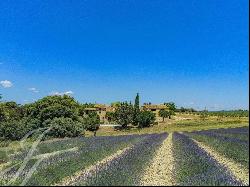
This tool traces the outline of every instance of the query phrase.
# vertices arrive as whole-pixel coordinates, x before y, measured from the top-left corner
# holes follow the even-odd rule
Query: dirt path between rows
[[[102,165],[111,162],[112,160],[117,158],[125,154],[125,152],[133,147],[133,145],[131,146],[129,146],[121,150],[119,150],[115,153],[107,157],[100,161],[99,161],[93,165],[83,170],[77,172],[70,176],[66,177],[59,182],[59,183],[52,185],[55,186],[71,186],[76,184],[79,180],[83,180],[91,175],[91,173],[95,173],[96,168],[97,168]]]
[[[145,168],[145,171],[140,183],[141,185],[146,186],[171,186],[176,185],[173,174],[174,172],[174,165],[173,148],[172,137],[172,133],[170,133],[166,140],[165,139],[161,146],[157,151],[151,163],[149,163],[148,167]]]
[[[234,177],[245,185],[249,185],[249,170],[245,168],[239,164],[230,159],[227,158],[217,152],[210,147],[204,144],[193,139],[192,139],[197,145],[205,151],[212,157],[220,164],[226,168],[233,176]]]

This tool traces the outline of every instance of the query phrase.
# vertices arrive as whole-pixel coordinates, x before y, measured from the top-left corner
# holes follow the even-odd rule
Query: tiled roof
[[[102,109],[107,108],[107,106],[103,104],[96,104],[95,103],[94,108],[104,108]]]
[[[96,111],[96,108],[84,108],[84,110],[92,111]]]
[[[162,104],[158,105],[154,104],[156,105],[154,105],[150,104],[152,105],[143,105],[143,108],[148,109],[167,109],[168,107],[167,106]]]

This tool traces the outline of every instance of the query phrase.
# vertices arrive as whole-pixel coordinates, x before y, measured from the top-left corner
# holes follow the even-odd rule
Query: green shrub
[[[19,140],[23,138],[27,133],[39,127],[39,121],[35,119],[25,118],[24,118],[20,120],[11,120],[4,122],[0,123],[0,137],[5,140]]]
[[[94,135],[96,135],[96,131],[99,129],[100,123],[100,118],[96,112],[93,112],[91,113],[84,118],[83,117],[83,122],[85,125],[86,130],[94,132]]]
[[[66,118],[62,117],[58,118],[57,117],[48,122],[47,125],[49,127],[51,127],[51,129],[48,133],[48,136],[56,137],[60,138],[67,137],[76,137],[81,135],[84,131],[84,125],[83,123],[79,121],[75,121],[70,118]]]
[[[115,121],[119,124],[122,125],[122,128],[127,128],[127,126],[133,122],[134,109],[132,104],[131,103],[123,102],[125,103],[120,103],[119,107],[118,105],[114,114]]]
[[[153,112],[149,111],[141,111],[138,116],[138,118],[139,128],[148,127],[150,127],[151,124],[155,124],[154,123],[156,119],[155,114]]]

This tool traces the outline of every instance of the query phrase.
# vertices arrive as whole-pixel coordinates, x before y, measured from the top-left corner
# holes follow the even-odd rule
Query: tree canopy
[[[122,128],[127,128],[127,126],[133,122],[133,119],[134,109],[132,104],[127,102],[122,102],[116,109],[116,110],[114,114],[115,120],[118,124],[122,125]]]

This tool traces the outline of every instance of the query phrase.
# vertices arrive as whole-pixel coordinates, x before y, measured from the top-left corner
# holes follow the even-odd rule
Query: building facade
[[[107,112],[115,112],[115,107],[110,106],[102,104],[95,104],[93,107],[89,108],[85,108],[85,113],[87,114],[92,111],[96,111],[99,116],[102,123],[108,123],[109,121],[106,116]],[[168,107],[166,105],[160,104],[159,105],[155,104],[146,104],[141,107],[141,110],[150,111],[154,113],[156,117],[156,122],[160,122],[162,121],[162,117],[159,116],[159,111],[162,110],[168,110]]]
[[[168,107],[166,105],[160,104],[159,105],[155,104],[147,104],[142,106],[142,110],[149,111],[153,112],[155,114],[156,118],[156,122],[160,122],[164,119],[163,118],[159,116],[159,111],[162,110],[168,110]]]

